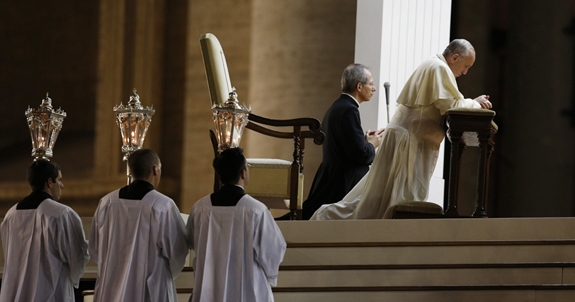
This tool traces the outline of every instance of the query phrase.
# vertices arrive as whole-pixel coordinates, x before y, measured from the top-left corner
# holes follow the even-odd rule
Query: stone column
[[[182,169],[181,186],[181,199],[180,210],[185,213],[189,212],[193,204],[200,198],[213,192],[213,181],[214,171],[211,164],[214,156],[209,137],[209,130],[215,128],[212,120],[211,103],[199,40],[201,34],[210,32],[219,39],[225,53],[232,84],[237,89],[240,103],[252,104],[248,98],[249,88],[247,84],[249,80],[249,55],[251,39],[252,0],[228,0],[218,1],[216,5],[212,0],[196,0],[189,3],[187,13],[186,53],[185,58],[185,80],[183,114],[182,133],[182,150],[181,165]]]
[[[100,27],[97,76],[99,80],[97,84],[96,95],[96,117],[94,155],[94,178],[105,178],[119,174],[121,161],[119,128],[116,124],[113,107],[124,99],[128,100],[129,94],[123,95],[123,89],[125,22],[125,1],[107,0],[102,0],[100,6]]]

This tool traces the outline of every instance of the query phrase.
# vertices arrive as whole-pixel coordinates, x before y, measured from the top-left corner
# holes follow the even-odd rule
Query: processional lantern
[[[140,100],[135,88],[134,89],[129,101],[125,107],[121,102],[118,106],[113,107],[116,114],[116,121],[120,129],[122,140],[122,145],[121,150],[124,154],[123,160],[127,162],[128,158],[132,152],[142,148],[146,135],[148,129],[151,123],[153,114],[156,112],[152,107],[142,107]],[[129,185],[131,182],[131,174],[128,166],[127,168],[127,181]]]
[[[37,109],[33,109],[29,107],[25,112],[31,136],[32,144],[32,150],[31,154],[34,158],[34,162],[39,159],[49,160],[49,157],[53,157],[53,149],[59,133],[62,128],[63,121],[67,114],[62,109],[53,110],[52,101],[46,92],[46,96],[42,101],[41,106]]]
[[[217,103],[212,105],[213,119],[216,130],[216,136],[218,143],[218,151],[220,152],[229,148],[234,148],[239,147],[243,131],[249,120],[248,119],[251,108],[248,108],[244,105],[239,105],[235,88],[233,88],[227,101],[221,104]]]

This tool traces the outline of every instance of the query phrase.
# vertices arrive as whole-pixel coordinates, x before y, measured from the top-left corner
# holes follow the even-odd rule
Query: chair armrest
[[[270,119],[262,117],[252,113],[250,113],[248,117],[249,121],[246,127],[247,128],[262,134],[278,138],[289,139],[293,139],[294,137],[307,138],[312,138],[316,145],[321,145],[325,139],[325,135],[321,130],[321,125],[318,119],[312,118],[306,118],[286,119],[282,120],[278,119]],[[284,127],[293,127],[293,131],[282,131],[272,130],[263,126]],[[303,127],[307,126],[309,130],[301,131],[301,127]]]

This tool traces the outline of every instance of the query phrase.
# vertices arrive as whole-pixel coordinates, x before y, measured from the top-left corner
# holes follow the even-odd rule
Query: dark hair
[[[33,191],[39,190],[44,190],[46,183],[50,178],[54,183],[58,177],[58,173],[61,169],[57,163],[42,159],[39,159],[32,162],[28,168],[27,173],[27,180],[31,187]]]
[[[362,64],[351,64],[347,66],[342,75],[341,82],[342,92],[347,93],[352,93],[356,88],[358,83],[367,84],[368,78],[366,71],[370,69]]]
[[[237,184],[240,178],[241,173],[246,167],[246,160],[242,148],[230,148],[221,152],[213,161],[213,166],[222,184]]]
[[[128,159],[128,165],[134,179],[144,179],[149,177],[152,171],[154,165],[159,165],[160,161],[159,157],[153,150],[149,149],[139,149],[131,154]]]

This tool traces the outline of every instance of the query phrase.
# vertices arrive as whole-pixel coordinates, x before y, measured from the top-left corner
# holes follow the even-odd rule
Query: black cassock
[[[303,219],[310,219],[313,214],[321,205],[334,203],[340,201],[361,179],[367,172],[375,156],[375,147],[366,141],[364,132],[361,127],[360,116],[357,103],[350,95],[342,94],[332,105],[325,114],[322,125],[322,129],[326,135],[326,139],[323,145],[323,159],[314,178],[308,198],[303,204]]]

